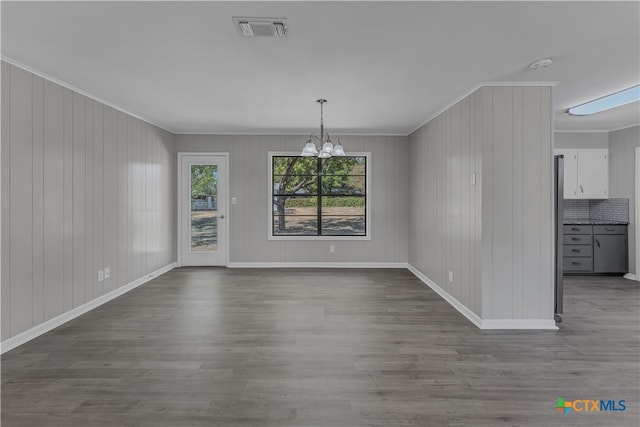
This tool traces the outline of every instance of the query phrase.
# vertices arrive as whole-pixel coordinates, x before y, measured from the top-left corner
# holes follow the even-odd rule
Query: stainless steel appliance
[[[554,158],[554,173],[555,195],[555,208],[554,212],[555,238],[555,279],[554,318],[556,322],[562,322],[563,306],[563,239],[564,205],[564,159],[563,155],[556,155]]]

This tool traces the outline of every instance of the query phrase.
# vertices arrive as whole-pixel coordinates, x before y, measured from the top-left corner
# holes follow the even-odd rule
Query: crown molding
[[[129,111],[121,107],[89,93],[77,87],[31,67],[4,55],[0,55],[0,60],[38,76],[95,101],[135,118],[166,131],[174,135],[194,135],[241,136],[294,136],[307,137],[310,133],[290,132],[269,132],[265,133],[257,132],[209,132],[205,131],[189,132],[182,132],[170,129]],[[409,135],[405,133],[343,133],[337,132],[336,135],[341,136],[366,136],[389,137],[405,137]]]
[[[559,83],[556,81],[489,81],[487,82],[481,82],[477,84],[432,115],[426,120],[421,123],[406,135],[409,136],[456,104],[482,87],[506,87],[510,86],[529,87],[537,87],[541,86],[548,87],[553,87]]]
[[[608,130],[554,130],[554,133],[609,133],[627,129],[640,126],[640,123],[635,123],[637,124],[627,125],[621,127]]]
[[[636,124],[625,126],[618,128],[613,129],[607,132],[614,132],[631,128],[640,126],[640,123],[636,123]]]
[[[610,131],[606,130],[554,130],[554,133],[607,133]]]
[[[4,55],[0,55],[1,60],[16,67],[38,76],[79,94],[94,101],[98,102],[137,119],[147,123],[175,135],[177,133],[148,119],[133,113],[121,107],[82,90],[68,83],[42,72]]]
[[[306,136],[309,134],[296,132],[290,133],[230,132],[208,132],[204,131],[190,132],[182,132],[170,129],[129,111],[121,107],[89,93],[70,84],[22,63],[4,55],[0,55],[1,60],[61,86],[100,103],[166,131],[175,135],[211,135],[248,136]],[[341,136],[370,136],[393,137],[407,137],[450,108],[457,103],[482,87],[504,87],[511,86],[528,87],[541,86],[550,87],[554,86],[559,82],[553,81],[488,81],[484,82],[480,82],[445,106],[407,133],[335,133]],[[620,128],[612,131],[624,129]]]

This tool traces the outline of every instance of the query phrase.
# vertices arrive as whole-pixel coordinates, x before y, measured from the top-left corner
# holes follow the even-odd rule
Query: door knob
[[[220,219],[224,219],[225,217],[224,213],[223,215],[219,215],[218,218]]]

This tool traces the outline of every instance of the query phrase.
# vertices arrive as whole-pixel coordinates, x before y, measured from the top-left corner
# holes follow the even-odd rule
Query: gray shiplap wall
[[[7,63],[2,62],[2,336],[4,340],[96,298],[175,261],[176,159],[172,134]],[[111,278],[97,283],[97,271],[110,266]]]
[[[410,135],[409,140],[410,177],[409,204],[409,263],[428,277],[448,293],[477,315],[481,315],[481,186],[482,98],[481,93],[476,91]],[[478,181],[474,187],[471,178],[475,171]],[[453,271],[453,282],[448,281],[448,270]]]
[[[561,149],[604,149],[609,148],[609,132],[563,132],[555,132],[554,137],[554,148]]]
[[[552,319],[552,168],[551,87],[483,87],[459,102],[409,136],[410,178],[410,207],[409,262],[443,289],[482,319]],[[448,281],[448,270],[453,271],[453,282]],[[476,173],[476,186],[471,181],[472,173]]]
[[[370,170],[372,182],[372,239],[362,241],[275,241],[267,239],[269,203],[267,191],[269,179],[268,172],[268,151],[299,152],[305,141],[305,136],[177,135],[177,152],[229,152],[230,197],[237,197],[237,204],[229,206],[230,231],[230,262],[265,263],[316,262],[351,262],[406,263],[408,258],[407,237],[407,218],[408,174],[406,137],[360,136],[345,136],[341,138],[347,152],[371,152]],[[336,253],[329,253],[329,244],[335,245]]]
[[[553,313],[553,203],[553,144],[551,87],[483,87],[482,92],[483,137],[482,158],[483,181],[482,185],[483,295],[482,307],[483,319],[552,319]]]
[[[629,198],[629,265],[630,273],[637,274],[638,270],[635,261],[636,254],[635,239],[636,226],[635,219],[635,186],[640,184],[635,181],[635,147],[640,146],[640,126],[637,126],[620,130],[609,133],[609,181],[610,197],[615,198]]]

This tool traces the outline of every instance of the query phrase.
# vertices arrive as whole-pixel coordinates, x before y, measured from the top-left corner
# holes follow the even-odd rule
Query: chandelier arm
[[[331,134],[327,132],[326,134],[327,140],[331,140],[333,138],[337,139],[337,142],[340,143],[340,139],[338,135],[335,134],[334,133],[332,137]]]
[[[322,141],[318,135],[314,133],[312,133],[309,137],[310,141],[311,139],[315,139],[318,140],[321,144],[322,142]]]

